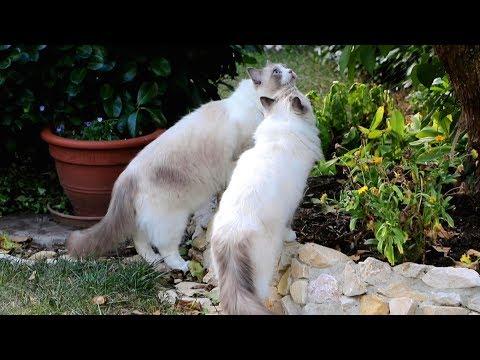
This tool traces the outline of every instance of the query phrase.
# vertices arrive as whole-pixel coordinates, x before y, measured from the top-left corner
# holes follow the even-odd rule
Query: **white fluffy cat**
[[[275,100],[264,97],[260,98],[267,115],[254,134],[255,144],[253,148],[244,152],[239,159],[229,184],[221,199],[218,211],[213,219],[211,240],[214,269],[220,286],[220,301],[225,312],[229,314],[267,314],[268,312],[262,302],[268,295],[269,287],[284,240],[290,241],[295,240],[295,234],[290,227],[291,220],[298,205],[301,200],[309,173],[316,160],[323,158],[314,116],[309,100],[294,88]]]
[[[260,96],[273,96],[280,90],[294,86],[296,75],[293,71],[279,64],[268,64],[262,69],[248,69],[251,80],[243,80],[231,96],[225,99],[208,103],[187,115],[141,151],[131,162],[117,180],[112,191],[112,197],[107,214],[99,223],[88,229],[81,231],[74,231],[67,240],[67,248],[72,255],[79,257],[94,255],[98,256],[114,248],[116,244],[128,237],[133,237],[137,252],[149,263],[157,263],[164,260],[168,267],[188,271],[188,264],[180,256],[178,248],[185,230],[188,217],[203,206],[208,205],[210,197],[226,187],[236,161],[242,152],[251,146],[253,133],[263,118]],[[156,248],[159,254],[154,251],[152,247]]]

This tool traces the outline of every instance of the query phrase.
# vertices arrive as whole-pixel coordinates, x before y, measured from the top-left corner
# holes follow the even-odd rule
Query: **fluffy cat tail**
[[[253,276],[253,268],[251,259],[249,255],[249,246],[248,241],[232,242],[212,239],[212,248],[217,267],[220,290],[220,299],[221,305],[227,315],[272,315],[262,303],[260,299],[256,294]]]
[[[117,180],[113,188],[112,195],[107,214],[103,217],[101,221],[90,228],[83,230],[73,231],[70,235],[66,242],[66,246],[70,255],[79,258],[94,256],[99,256],[115,248],[117,244],[131,234],[135,224],[135,219],[134,200],[137,190],[137,182],[130,176],[126,176],[122,174]]]

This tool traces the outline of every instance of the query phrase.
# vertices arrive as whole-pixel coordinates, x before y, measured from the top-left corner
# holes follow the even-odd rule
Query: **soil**
[[[362,261],[370,256],[386,261],[385,258],[369,245],[364,244],[364,241],[373,238],[373,233],[358,226],[354,232],[349,230],[350,216],[336,211],[326,212],[324,204],[312,203],[312,198],[320,199],[325,192],[329,198],[337,198],[342,188],[342,178],[338,176],[322,176],[309,178],[305,196],[295,215],[292,227],[296,232],[299,242],[314,242],[324,246],[334,248],[350,256],[356,261]],[[452,203],[456,208],[450,213],[454,221],[456,235],[448,240],[444,239],[437,240],[435,247],[428,245],[425,251],[424,263],[436,266],[452,266],[470,249],[480,251],[480,212],[474,204],[472,199],[465,195],[454,195]]]

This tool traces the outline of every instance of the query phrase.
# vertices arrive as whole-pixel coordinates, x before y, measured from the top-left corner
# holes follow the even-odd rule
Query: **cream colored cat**
[[[114,248],[116,244],[128,237],[133,237],[137,252],[147,261],[154,264],[163,260],[170,268],[188,271],[187,263],[179,254],[178,248],[185,230],[188,217],[207,203],[212,196],[225,188],[229,180],[237,159],[243,151],[251,146],[253,133],[263,118],[259,96],[274,96],[280,90],[294,86],[296,75],[293,71],[279,64],[268,64],[262,69],[247,69],[251,79],[242,81],[230,97],[223,100],[207,103],[184,117],[154,141],[144,148],[131,162],[117,180],[113,189],[111,202],[106,216],[97,224],[86,230],[73,232],[67,240],[67,248],[72,255],[79,257],[91,255],[99,255]],[[159,253],[155,253],[154,246]]]
[[[284,240],[295,241],[295,234],[290,228],[290,222],[298,205],[302,198],[308,175],[316,160],[323,158],[314,116],[309,100],[296,90],[286,92],[276,100],[264,97],[260,98],[267,112],[267,116],[258,127],[254,135],[255,146],[240,156],[230,182],[220,201],[219,208],[213,220],[211,234],[212,257],[216,276],[219,281],[221,306],[227,314],[265,314],[269,313],[261,302],[268,296],[269,287]]]

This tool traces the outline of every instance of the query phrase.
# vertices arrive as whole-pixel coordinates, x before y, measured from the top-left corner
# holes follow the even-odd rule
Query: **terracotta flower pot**
[[[144,136],[125,140],[105,141],[88,141],[69,139],[55,135],[48,127],[41,132],[41,138],[49,144],[49,152],[54,159],[60,182],[66,194],[72,203],[75,215],[90,217],[100,217],[106,215],[114,182],[120,174],[141,149],[158,137],[166,129],[159,129],[152,133]]]

